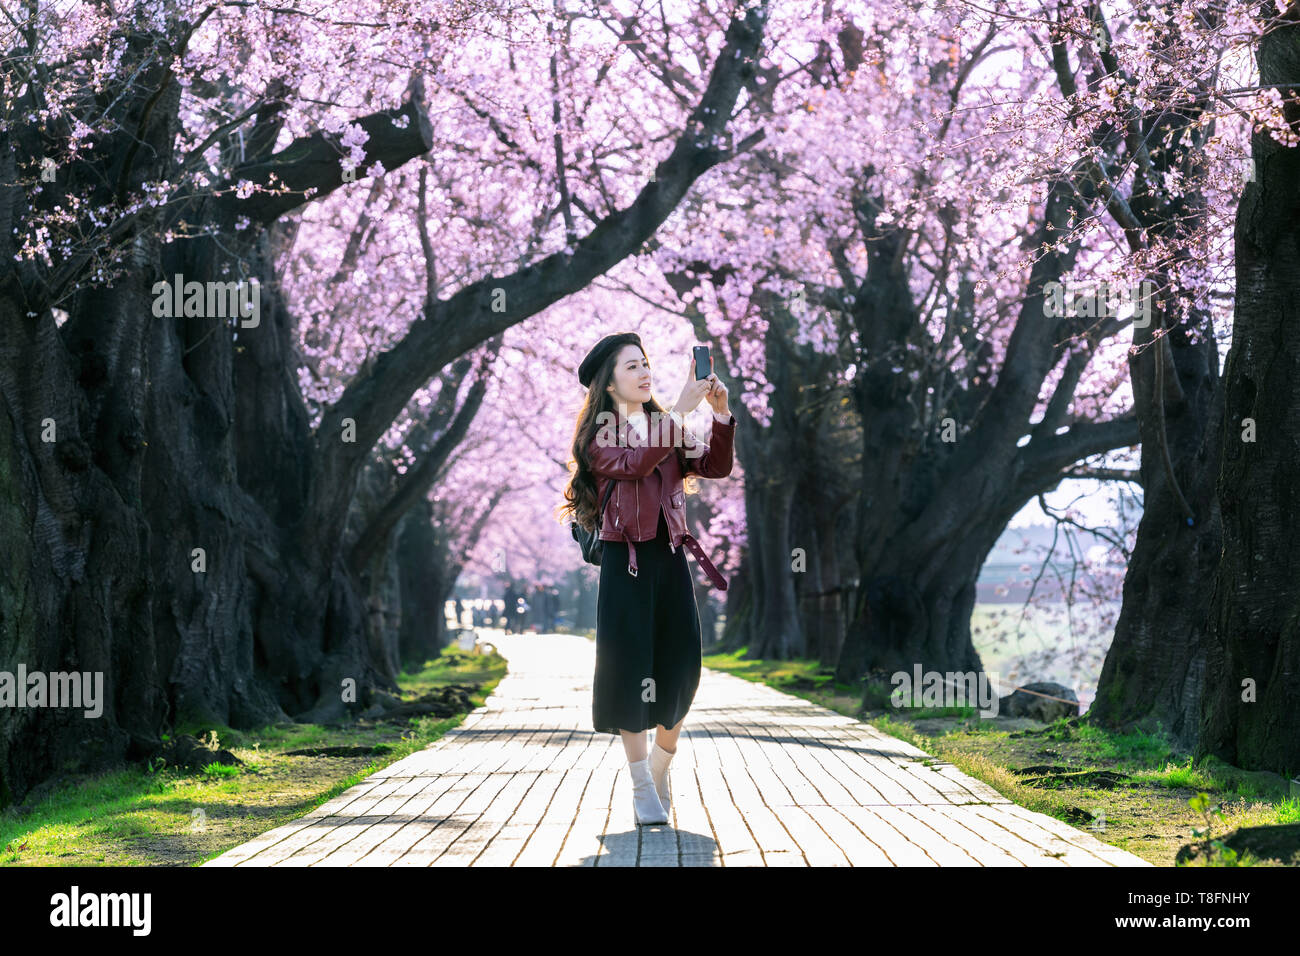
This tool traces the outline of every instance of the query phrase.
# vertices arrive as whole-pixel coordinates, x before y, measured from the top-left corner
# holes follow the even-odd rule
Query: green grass
[[[920,763],[929,764],[937,758],[982,781],[1013,802],[1068,823],[1106,843],[1122,848],[1158,865],[1173,865],[1179,846],[1196,841],[1194,831],[1204,823],[1192,804],[1199,792],[1207,792],[1223,806],[1213,828],[1216,836],[1238,827],[1300,822],[1300,801],[1280,792],[1273,775],[1245,772],[1209,758],[1197,764],[1171,746],[1161,731],[1117,733],[1078,720],[1061,719],[1050,725],[1031,724],[1013,732],[1004,720],[979,718],[974,707],[895,709],[889,703],[889,687],[858,689],[835,681],[832,672],[813,659],[774,661],[743,659],[746,647],[733,652],[704,656],[704,666],[762,683],[865,722],[932,755]],[[1129,778],[1116,787],[1093,786],[1071,779],[1085,772],[1105,770]],[[1011,770],[1042,765],[1068,767],[1068,771],[1019,776]],[[1216,862],[1211,865],[1253,865],[1261,863],[1247,856],[1227,864]]]
[[[1171,788],[1184,788],[1213,791],[1229,790],[1226,782],[1212,773],[1193,766],[1190,757],[1180,763],[1168,762],[1159,770],[1137,771],[1133,777],[1156,785]]]
[[[209,765],[201,772],[139,766],[75,778],[57,787],[31,806],[0,812],[0,865],[197,865],[271,828],[300,817],[384,767],[433,742],[465,719],[462,714],[446,718],[422,717],[405,724],[363,721],[337,729],[316,725],[284,724],[242,731],[222,726],[180,726],[172,732],[216,741],[246,763],[242,766]],[[418,673],[400,675],[401,699],[411,699],[450,683],[482,685],[470,698],[473,707],[480,707],[506,672],[506,662],[497,654],[467,654],[450,647]],[[284,751],[333,746],[369,747],[372,753],[343,758],[288,756]]]

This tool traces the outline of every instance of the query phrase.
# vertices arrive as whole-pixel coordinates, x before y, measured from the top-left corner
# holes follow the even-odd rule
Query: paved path
[[[1147,866],[1151,864],[1054,818],[1024,809],[945,762],[922,763],[929,755],[868,725],[757,683],[705,669],[671,768],[673,826],[635,826],[626,759],[620,740],[589,727],[595,643],[574,635],[511,635],[483,631],[509,661],[510,671],[484,705],[430,747],[389,765],[307,815],[238,846],[204,865],[347,866]]]

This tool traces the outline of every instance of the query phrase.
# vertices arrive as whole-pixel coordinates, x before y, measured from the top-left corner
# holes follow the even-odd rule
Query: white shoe
[[[669,765],[675,753],[664,750],[656,741],[649,757],[652,777],[655,783],[657,795],[666,815],[671,811]]]
[[[649,757],[628,764],[633,784],[634,812],[637,825],[654,824],[665,824],[669,820],[657,795],[654,781],[651,774]]]

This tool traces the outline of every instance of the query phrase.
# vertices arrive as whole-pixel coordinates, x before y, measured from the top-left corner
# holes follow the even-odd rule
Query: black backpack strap
[[[608,482],[607,487],[602,499],[601,504],[596,517],[596,528],[598,532],[601,527],[601,521],[603,513],[613,489],[615,483],[617,479],[611,478]]]

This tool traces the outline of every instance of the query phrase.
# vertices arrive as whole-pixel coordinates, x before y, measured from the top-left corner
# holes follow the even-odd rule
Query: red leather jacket
[[[731,474],[736,420],[732,415],[725,424],[713,416],[711,439],[706,446],[688,431],[684,432],[674,418],[648,412],[648,437],[644,444],[625,417],[618,424],[615,441],[610,441],[607,430],[599,430],[587,448],[588,463],[596,479],[597,502],[601,501],[610,478],[619,479],[604,512],[599,539],[607,541],[625,540],[629,546],[629,574],[637,575],[635,542],[651,540],[657,535],[659,511],[662,507],[670,537],[670,548],[674,551],[684,545],[692,552],[715,587],[725,591],[729,585],[709,560],[694,537],[686,529],[684,479],[674,450],[680,444],[686,457],[686,471],[707,478],[720,479]]]

